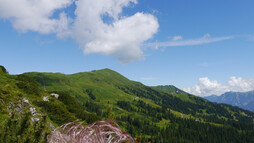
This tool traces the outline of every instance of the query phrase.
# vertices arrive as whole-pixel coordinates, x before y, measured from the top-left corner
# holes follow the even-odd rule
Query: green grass
[[[170,125],[170,120],[168,120],[162,119],[160,122],[156,123],[156,125],[162,128],[168,125],[169,123]]]

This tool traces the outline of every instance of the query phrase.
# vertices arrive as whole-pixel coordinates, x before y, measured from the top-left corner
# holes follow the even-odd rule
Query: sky
[[[229,91],[247,91],[254,90],[254,17],[253,0],[242,1],[238,0],[165,0],[32,0],[0,0],[0,65],[4,65],[11,74],[17,74],[34,71],[43,72],[58,72],[68,74],[108,68],[116,71],[132,80],[138,81],[150,86],[161,85],[173,85],[199,96],[219,95]]]

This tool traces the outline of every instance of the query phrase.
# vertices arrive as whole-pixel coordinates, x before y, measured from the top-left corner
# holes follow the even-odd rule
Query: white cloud
[[[74,2],[71,0],[19,0],[0,0],[0,18],[10,20],[14,28],[22,32],[25,32],[29,30],[45,34],[51,33],[55,33],[61,31],[62,31],[68,27],[66,26],[68,26],[66,21],[68,21],[65,13],[60,14],[58,19],[51,18],[55,11],[61,9],[65,8]]]
[[[205,34],[204,36],[200,38],[194,39],[183,40],[183,37],[177,36],[178,37],[173,37],[173,39],[171,41],[163,42],[148,43],[143,46],[147,47],[171,47],[182,46],[186,46],[199,45],[211,43],[227,40],[234,38],[231,36],[217,37],[213,38],[209,35],[211,34]]]
[[[193,94],[199,96],[208,96],[213,94],[218,95],[220,95],[226,92],[232,91],[239,92],[244,92],[252,90],[254,90],[254,78],[246,79],[244,79],[240,77],[238,78],[234,76],[233,76],[226,82],[228,83],[222,84],[218,83],[216,80],[212,81],[208,78],[207,77],[201,78],[199,80],[198,84],[194,86],[191,88],[186,88],[184,89],[185,91]]]
[[[122,16],[122,9],[125,7],[131,6],[131,4],[137,4],[137,0],[62,0],[0,0],[0,18],[10,20],[14,28],[22,32],[31,31],[38,32],[44,34],[55,33],[59,37],[71,37],[76,40],[79,45],[83,49],[85,54],[96,53],[115,57],[122,63],[127,63],[132,61],[141,59],[143,55],[143,52],[140,46],[145,41],[151,38],[157,31],[159,26],[158,21],[153,15],[139,12],[129,17]],[[76,8],[74,17],[70,17],[63,12],[62,11],[75,2]],[[112,19],[110,24],[103,21],[105,15],[108,19]],[[56,11],[61,14],[56,16]],[[60,17],[58,18],[52,18],[54,17]]]
[[[240,77],[238,78],[234,76],[232,78],[231,76],[228,82],[227,81],[227,85],[228,85],[230,90],[233,91],[247,91],[254,90],[254,79],[244,79]]]
[[[76,16],[73,28],[73,36],[83,49],[85,54],[95,53],[99,53],[104,55],[108,55],[112,56],[116,58],[122,63],[126,63],[130,62],[134,60],[139,60],[143,56],[143,52],[140,47],[143,42],[149,39],[157,32],[159,25],[157,20],[152,14],[136,13],[135,15],[128,17],[121,17],[122,8],[129,6],[131,2],[135,4],[138,2],[135,0],[103,0],[105,1],[97,0],[80,0],[76,2],[77,8],[75,12]],[[112,24],[107,24],[103,22],[102,16],[106,16],[104,15],[114,18]]]

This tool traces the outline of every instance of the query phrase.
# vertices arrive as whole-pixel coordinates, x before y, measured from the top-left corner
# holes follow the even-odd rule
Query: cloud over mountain
[[[184,90],[195,95],[202,96],[209,96],[213,94],[218,95],[220,95],[226,92],[232,91],[243,92],[254,90],[254,78],[244,79],[240,77],[238,78],[234,76],[233,76],[229,78],[229,79],[225,84],[217,83],[219,82],[215,80],[211,80],[207,77],[199,78],[199,82],[194,86],[190,88],[185,88]]]

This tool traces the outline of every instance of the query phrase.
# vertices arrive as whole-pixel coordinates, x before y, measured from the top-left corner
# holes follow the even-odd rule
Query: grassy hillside
[[[254,113],[230,106],[212,103],[195,96],[189,94],[184,92],[177,88],[168,86],[171,92],[165,92],[161,90],[154,88],[149,87],[137,82],[131,81],[121,75],[120,74],[109,69],[104,69],[91,72],[86,72],[69,75],[66,75],[58,73],[25,73],[24,75],[28,76],[32,78],[37,81],[40,85],[42,90],[44,89],[48,92],[57,92],[66,93],[75,97],[82,103],[90,99],[106,107],[109,103],[113,108],[118,108],[116,105],[118,101],[134,102],[140,100],[149,105],[153,107],[160,107],[164,106],[172,110],[196,117],[201,118],[205,120],[210,121],[210,116],[217,115],[218,119],[222,118],[230,120],[242,120],[250,122],[253,122]],[[132,108],[138,108],[134,103]],[[242,116],[243,113],[249,116]]]
[[[200,98],[191,95],[187,93],[174,93],[151,87],[146,86],[138,82],[131,81],[116,72],[109,69],[66,75],[59,73],[39,73],[33,72],[20,75],[9,75],[7,71],[1,68],[0,73],[0,132],[0,141],[3,142],[46,142],[47,135],[56,127],[68,122],[77,120],[83,122],[83,124],[91,123],[98,120],[114,120],[120,125],[122,129],[127,131],[142,143],[147,141],[149,137],[155,142],[253,142],[254,126],[253,121],[254,117],[254,113],[227,105],[212,103]],[[18,127],[18,132],[14,130]]]
[[[61,97],[57,98],[43,91],[35,80],[32,79],[23,75],[9,75],[7,71],[4,67],[0,66],[0,142],[4,143],[11,142],[32,142],[36,143],[41,142],[47,142],[47,137],[54,129],[54,128],[66,123],[80,119],[86,123],[90,123],[102,119],[96,115],[83,110],[83,106],[80,106],[75,98],[71,96],[67,95],[62,95]],[[66,103],[66,99],[68,100],[68,104]]]
[[[181,94],[185,93],[187,93],[182,90],[172,85],[157,85],[159,86],[154,86],[155,88],[170,92],[171,93]]]
[[[153,86],[152,88],[160,89],[160,90],[165,92],[165,91],[170,94],[176,96],[181,99],[186,101],[190,101],[189,94],[182,90],[172,85],[159,85],[157,86]]]
[[[179,134],[180,130],[178,130],[180,123],[184,122],[185,123],[195,124],[200,123],[205,126],[208,124],[215,128],[220,127],[224,130],[232,128],[232,129],[237,131],[239,129],[234,125],[240,126],[249,130],[249,125],[253,126],[254,113],[239,108],[226,105],[213,103],[198,97],[191,95],[180,90],[179,89],[170,87],[169,91],[167,91],[153,87],[149,87],[137,82],[131,81],[116,72],[109,69],[104,69],[95,71],[66,75],[58,73],[38,73],[34,72],[30,73],[25,73],[24,75],[31,77],[39,83],[41,89],[51,93],[51,92],[70,95],[78,100],[79,104],[83,106],[85,110],[95,113],[105,119],[113,119],[118,121],[121,126],[134,136],[142,136],[151,137],[155,134],[160,133],[161,128],[172,127],[167,125],[174,125],[177,131],[176,134]],[[188,129],[185,134],[190,134],[193,129]],[[186,141],[192,139],[186,138]],[[173,134],[172,138],[177,135]],[[197,136],[202,134],[200,132]]]

